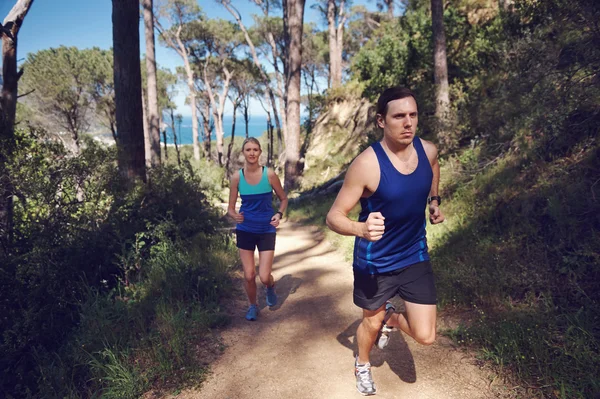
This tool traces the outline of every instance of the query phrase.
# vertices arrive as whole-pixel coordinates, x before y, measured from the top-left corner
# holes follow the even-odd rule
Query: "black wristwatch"
[[[283,219],[283,213],[281,211],[277,211],[275,214],[279,214],[281,219],[282,217]]]
[[[439,196],[432,196],[427,199],[427,203],[430,204],[432,200],[437,200],[438,204],[438,206],[441,205],[441,197]]]

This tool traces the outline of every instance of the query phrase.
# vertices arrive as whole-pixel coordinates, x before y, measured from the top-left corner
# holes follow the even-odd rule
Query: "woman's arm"
[[[284,190],[282,186],[279,178],[272,169],[268,169],[267,173],[269,181],[274,190],[276,195],[280,201],[279,210],[280,213],[276,213],[271,220],[271,224],[277,227],[282,216],[286,209],[287,209],[288,201],[287,195]]]
[[[235,171],[230,180],[230,191],[228,207],[228,215],[234,219],[238,223],[242,223],[244,219],[243,213],[238,213],[235,209],[236,204],[238,196],[238,187],[240,179],[239,171]]]

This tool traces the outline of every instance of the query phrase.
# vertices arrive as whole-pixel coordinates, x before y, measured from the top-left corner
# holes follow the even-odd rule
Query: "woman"
[[[242,150],[245,160],[244,168],[234,173],[231,178],[228,213],[237,223],[236,229],[237,245],[244,270],[244,285],[250,304],[249,308],[246,314],[246,319],[250,321],[256,320],[258,314],[255,275],[254,250],[258,247],[259,255],[259,278],[266,288],[266,301],[268,306],[275,306],[277,302],[274,280],[271,273],[273,262],[276,234],[276,230],[287,206],[288,200],[277,175],[270,169],[259,164],[259,159],[262,152],[260,144],[257,139],[250,137],[245,140],[242,146]],[[272,197],[273,190],[280,201],[279,210],[273,214]],[[239,213],[234,210],[239,192],[241,196],[242,203]]]

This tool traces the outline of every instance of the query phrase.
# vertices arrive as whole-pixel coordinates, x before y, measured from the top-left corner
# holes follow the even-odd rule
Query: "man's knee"
[[[423,345],[431,345],[435,342],[436,336],[436,334],[435,329],[422,329],[424,330],[415,331],[413,337],[417,342]]]
[[[380,330],[383,322],[383,312],[381,315],[377,315],[370,317],[363,317],[362,323],[366,329],[367,328],[371,332]]]

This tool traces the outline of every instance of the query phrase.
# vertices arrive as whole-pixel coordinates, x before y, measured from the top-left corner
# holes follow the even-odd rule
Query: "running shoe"
[[[274,307],[277,303],[277,296],[275,291],[275,287],[274,285],[266,288],[266,302],[269,307]]]
[[[376,388],[372,378],[371,367],[370,362],[363,365],[358,365],[358,357],[356,357],[355,364],[355,368],[356,386],[359,393],[365,396],[376,395]]]
[[[255,304],[251,304],[246,314],[245,318],[249,321],[255,321],[257,318],[258,312],[259,310],[257,305]]]
[[[392,315],[396,310],[391,302],[387,301],[386,303],[384,320],[381,328],[378,334],[375,342],[376,346],[380,349],[384,349],[389,343],[390,338],[390,334],[393,330],[393,327],[387,326],[387,322]]]

